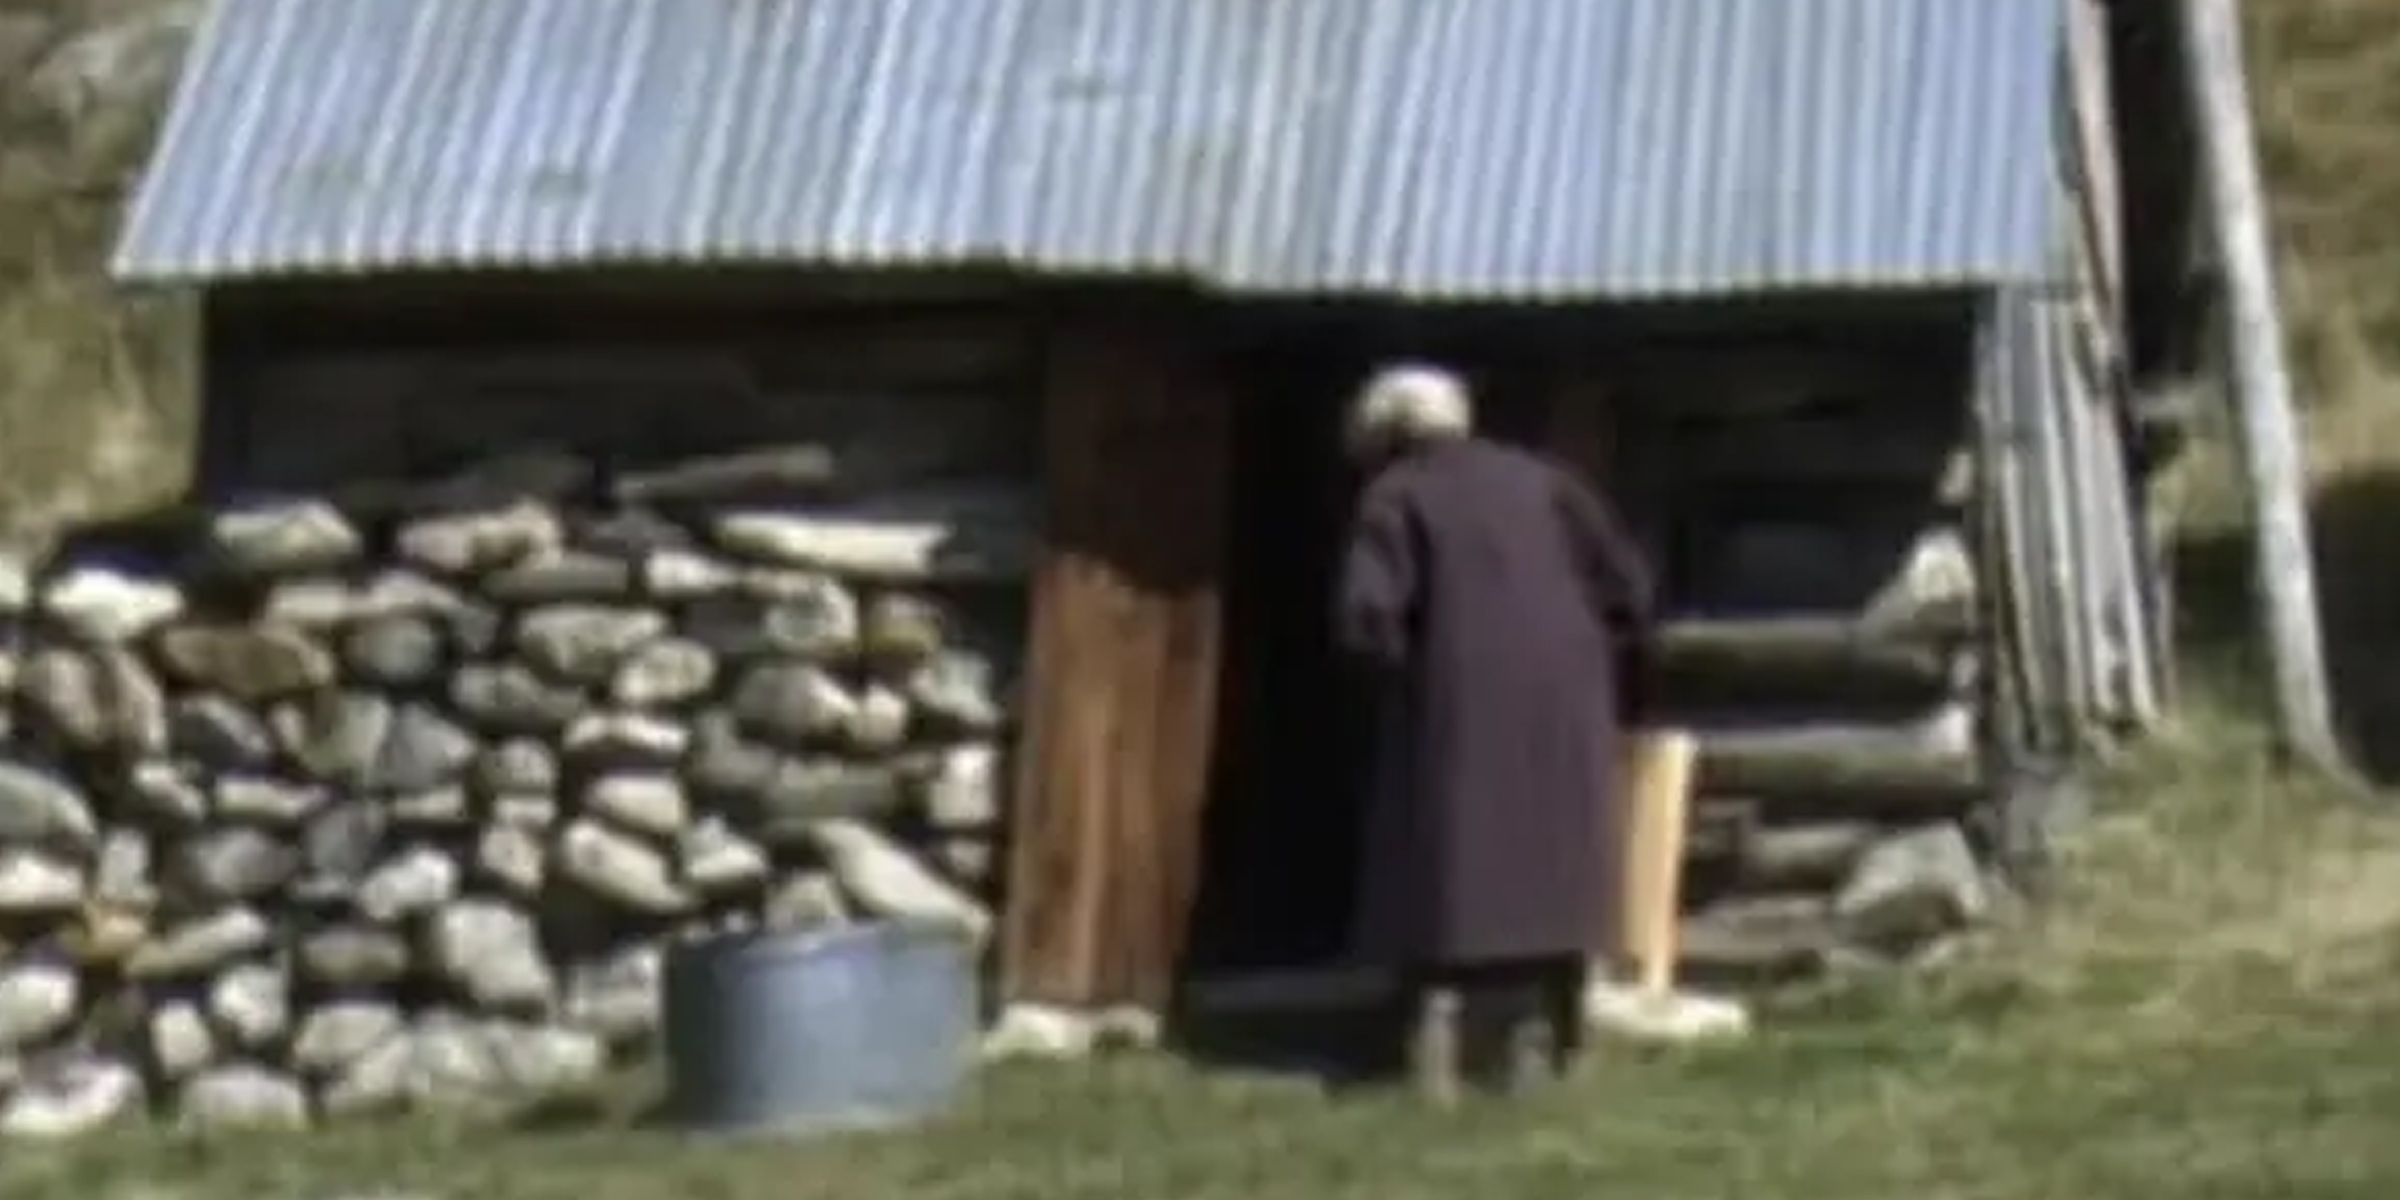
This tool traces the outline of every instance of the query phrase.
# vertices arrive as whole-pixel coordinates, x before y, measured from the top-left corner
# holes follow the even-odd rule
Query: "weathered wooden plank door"
[[[1224,491],[1232,470],[1231,408],[1215,375],[1170,324],[1123,319],[1071,322],[1053,344],[1045,393],[1048,540],[1037,576],[1000,963],[1002,999],[1068,1005],[1137,1004],[1157,1009],[1171,997],[1197,883],[1217,699]]]

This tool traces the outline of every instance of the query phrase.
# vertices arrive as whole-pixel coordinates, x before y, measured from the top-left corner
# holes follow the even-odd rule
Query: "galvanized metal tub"
[[[977,1024],[976,956],[969,942],[953,933],[903,924],[877,923],[828,930],[726,936],[679,945],[666,958],[662,997],[669,1117],[685,1130],[706,1134],[810,1133],[893,1127],[935,1116],[954,1102],[970,1066]]]

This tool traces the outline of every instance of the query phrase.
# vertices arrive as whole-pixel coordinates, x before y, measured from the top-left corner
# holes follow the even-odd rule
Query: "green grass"
[[[2276,777],[2242,719],[2204,705],[2186,730],[2113,774],[2065,895],[1938,974],[1825,987],[1774,1001],[1750,1042],[1679,1052],[1608,1049],[1576,1083],[1516,1105],[1486,1102],[1445,1117],[1389,1093],[1328,1094],[1308,1083],[1136,1056],[1085,1067],[1017,1067],[987,1074],[961,1113],[924,1131],[799,1143],[692,1144],[626,1117],[649,1090],[629,1084],[612,1105],[529,1123],[361,1123],[306,1136],[199,1139],[139,1128],[60,1148],[0,1155],[0,1194],[16,1200],[307,1200],[375,1194],[490,1200],[784,1200],[861,1196],[1170,1200],[1435,1200],[1459,1196],[2039,1200],[2146,1195],[2271,1200],[2387,1200],[2400,1192],[2400,832],[2354,794]]]

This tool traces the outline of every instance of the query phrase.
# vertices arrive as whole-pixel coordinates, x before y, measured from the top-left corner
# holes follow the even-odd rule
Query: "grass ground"
[[[925,1133],[796,1147],[683,1145],[605,1110],[531,1129],[414,1124],[338,1128],[301,1141],[128,1132],[57,1150],[0,1154],[0,1196],[18,1200],[309,1200],[395,1194],[442,1200],[802,1200],[840,1195],[1291,1200],[1608,1196],[1983,1200],[2169,1195],[2184,1200],[2386,1200],[2400,1193],[2400,826],[2354,793],[2272,773],[2243,703],[2244,656],[2232,651],[2244,559],[2226,524],[2226,461],[2205,451],[2185,470],[2193,519],[2185,551],[2200,669],[2180,729],[2113,771],[2064,898],[1939,975],[1784,998],[1751,1043],[1683,1053],[1611,1053],[1587,1079],[1542,1100],[1437,1119],[1388,1097],[1326,1098],[1304,1083],[1129,1058],[1092,1071],[1011,1070],[988,1077],[956,1119]],[[2400,564],[2388,532],[2400,526],[2400,204],[2389,130],[2400,109],[2400,7],[2385,0],[2264,0],[2248,5],[2289,300],[2310,379],[2320,561],[2345,725],[2372,772],[2400,773]],[[189,417],[156,389],[144,333],[110,308],[91,271],[113,176],[96,167],[60,190],[9,170],[0,152],[0,526],[142,501]],[[0,151],[31,144],[11,127]]]
[[[805,1145],[695,1145],[647,1131],[605,1108],[520,1128],[404,1124],[340,1128],[301,1140],[197,1140],[133,1131],[60,1150],[0,1157],[0,1195],[17,1200],[313,1200],[378,1194],[471,1200],[778,1200],[885,1195],[1114,1200],[1443,1200],[1470,1196],[1992,1200],[2168,1195],[2184,1200],[2389,1200],[2400,1187],[2400,849],[2400,828],[2333,787],[2296,785],[2269,772],[2243,718],[2203,707],[2185,731],[2112,775],[2067,897],[1939,975],[1828,989],[1781,1000],[1749,1043],[1680,1052],[1609,1051],[1583,1081],[1520,1106],[1485,1105],[1440,1118],[1396,1097],[1326,1095],[1309,1083],[1128,1057],[1097,1069],[1023,1067],[989,1075],[960,1115],[927,1131]]]

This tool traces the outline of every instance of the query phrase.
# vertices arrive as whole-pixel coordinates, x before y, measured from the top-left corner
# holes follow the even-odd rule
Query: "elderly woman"
[[[1349,426],[1350,449],[1372,473],[1354,515],[1338,585],[1336,624],[1341,647],[1362,666],[1378,711],[1378,755],[1362,865],[1361,944],[1371,958],[1400,966],[1409,981],[1411,1074],[1435,1100],[1453,1099],[1467,1076],[1513,1090],[1562,1068],[1576,1040],[1584,962],[1606,948],[1613,867],[1606,838],[1616,762],[1618,653],[1648,619],[1650,585],[1635,548],[1604,501],[1554,463],[1472,435],[1471,401],[1464,384],[1442,370],[1404,366],[1377,374],[1358,396]]]

